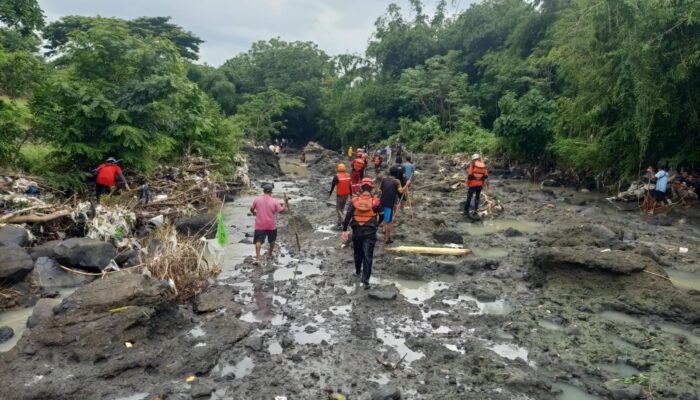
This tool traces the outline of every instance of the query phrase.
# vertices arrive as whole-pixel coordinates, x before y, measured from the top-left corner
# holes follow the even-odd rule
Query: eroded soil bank
[[[445,184],[415,191],[411,207],[399,212],[395,241],[400,245],[469,247],[475,254],[459,258],[390,253],[378,244],[371,292],[363,291],[352,276],[352,251],[341,246],[332,202],[326,197],[335,164],[342,159],[329,151],[307,156],[307,164],[299,163],[297,154],[282,157],[283,176],[270,176],[276,169],[260,168],[255,182],[275,180],[277,196],[290,195],[293,212],[281,218],[281,249],[274,262],[260,268],[251,265],[253,219],[247,212],[255,192],[243,193],[224,209],[232,243],[220,252],[224,267],[219,279],[193,305],[179,306],[168,299],[166,286],[137,275],[114,276],[82,287],[53,310],[56,314],[28,332],[13,349],[0,355],[2,377],[1,398],[80,398],[129,399],[171,398],[258,399],[322,399],[341,392],[349,399],[405,399],[697,399],[700,370],[700,290],[698,286],[700,239],[693,214],[673,214],[667,218],[651,218],[617,211],[599,195],[539,186],[508,179],[508,171],[493,171],[490,193],[503,203],[505,212],[482,222],[468,222],[459,213],[466,189]],[[417,156],[416,188],[462,173],[458,166],[437,157]],[[295,232],[300,236],[301,252],[296,249]]]

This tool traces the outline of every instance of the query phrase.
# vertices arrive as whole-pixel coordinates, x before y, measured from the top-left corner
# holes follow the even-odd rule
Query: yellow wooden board
[[[450,248],[426,247],[406,246],[398,246],[400,247],[388,248],[386,250],[394,252],[404,252],[420,254],[443,255],[464,256],[472,253],[470,249]]]

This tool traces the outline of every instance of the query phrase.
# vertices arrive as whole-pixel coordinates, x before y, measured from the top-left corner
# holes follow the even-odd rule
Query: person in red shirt
[[[474,215],[476,215],[478,211],[480,197],[482,188],[488,177],[488,172],[485,164],[481,160],[481,156],[477,153],[472,156],[472,161],[468,168],[468,174],[467,181],[468,190],[467,201],[464,210],[464,215],[470,217],[469,210],[472,197],[475,197],[474,204]]]
[[[337,225],[341,226],[343,219],[343,212],[346,207],[347,201],[352,192],[351,183],[351,175],[347,173],[345,164],[340,163],[337,167],[337,174],[334,176],[329,193],[329,197],[331,196],[334,189],[336,189],[336,201]]]
[[[96,195],[98,203],[102,194],[107,194],[111,193],[112,189],[115,185],[117,176],[119,177],[128,192],[131,190],[124,176],[121,168],[117,164],[117,160],[113,157],[108,157],[105,163],[99,165],[96,170]]]

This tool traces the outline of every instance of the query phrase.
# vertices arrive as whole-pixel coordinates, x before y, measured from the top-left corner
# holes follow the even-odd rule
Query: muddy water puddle
[[[405,297],[408,302],[415,304],[421,304],[433,297],[437,292],[448,288],[450,283],[454,282],[456,278],[450,275],[439,276],[438,280],[430,281],[399,279],[393,279],[371,278],[371,283],[375,285],[392,285],[396,286],[400,293]]]
[[[511,360],[515,360],[519,358],[525,361],[528,361],[528,350],[522,347],[509,343],[493,343],[489,345],[488,344],[487,348],[502,357]]]
[[[302,345],[311,344],[320,344],[323,342],[330,343],[334,342],[333,338],[333,334],[327,330],[323,328],[317,328],[317,330],[313,332],[307,332],[306,328],[311,325],[308,324],[303,326],[293,326],[292,330],[295,342]]]
[[[397,337],[393,334],[381,328],[376,328],[376,334],[377,338],[382,340],[385,345],[392,348],[397,351],[400,357],[405,357],[405,361],[409,364],[426,356],[423,353],[414,351],[407,347],[405,343],[406,339]]]
[[[0,352],[6,352],[13,348],[25,332],[27,328],[26,324],[33,311],[33,307],[28,307],[0,312],[0,327],[7,326],[14,330],[14,336],[8,340],[0,344]],[[71,295],[77,288],[64,288],[58,289],[60,300]]]
[[[537,223],[525,220],[509,219],[495,219],[493,220],[487,220],[480,222],[461,222],[457,224],[459,230],[473,236],[486,235],[504,231],[510,228],[515,229],[523,233],[533,233],[538,231],[541,229],[541,225]]]
[[[235,364],[220,364],[214,367],[212,371],[213,374],[218,375],[222,377],[232,374],[234,375],[236,379],[240,379],[246,376],[250,375],[255,367],[255,363],[251,358],[246,356]]]
[[[508,251],[504,248],[500,247],[469,247],[474,255],[480,258],[491,259],[499,259],[504,258],[508,255]]]
[[[501,299],[491,302],[481,302],[474,297],[469,295],[461,294],[455,299],[448,299],[442,300],[443,303],[452,307],[459,306],[460,304],[475,303],[478,310],[468,313],[471,315],[481,315],[485,314],[492,315],[504,315],[509,313],[512,311],[512,307],[505,299]]]
[[[637,375],[642,372],[627,363],[617,362],[619,363],[602,363],[598,364],[598,368],[612,376],[614,378],[624,378]]]
[[[679,336],[685,337],[689,343],[700,346],[700,336],[696,335],[690,330],[674,324],[666,322],[662,322],[657,324],[660,330],[667,333]],[[605,311],[599,314],[600,316],[614,322],[620,322],[639,326],[643,325],[640,318],[620,312],[614,311]]]
[[[553,321],[545,320],[538,320],[538,325],[548,331],[561,331],[564,329],[562,325]]]
[[[690,290],[692,289],[700,291],[700,273],[696,273],[677,270],[675,269],[669,268],[665,270],[674,285],[680,289],[685,290]]]
[[[319,267],[321,260],[309,260],[311,261],[296,262],[295,266],[278,267],[273,273],[272,276],[273,280],[277,282],[296,279],[303,279],[309,277],[320,275],[323,273]]]
[[[125,397],[121,397],[114,399],[117,400],[144,400],[148,398],[150,394],[146,392],[142,392],[144,393],[136,393]]]
[[[273,340],[268,343],[268,353],[272,355],[278,355],[283,353],[283,349],[281,345],[278,341],[274,340]]]
[[[566,383],[556,382],[557,383],[552,383],[552,387],[557,389],[562,392],[556,396],[558,400],[601,400],[599,397],[592,395],[581,389],[575,386]]]

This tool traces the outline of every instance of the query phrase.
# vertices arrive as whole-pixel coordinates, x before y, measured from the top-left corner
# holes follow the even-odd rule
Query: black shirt
[[[387,208],[393,208],[399,199],[399,181],[395,178],[391,177],[387,177],[382,180],[381,185],[381,192],[380,203],[382,207]]]

